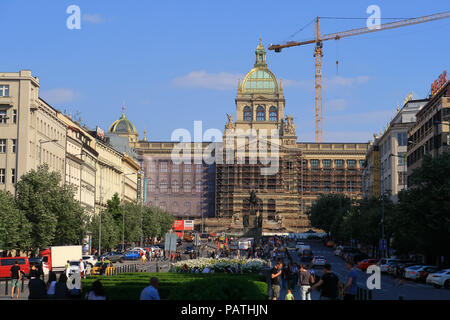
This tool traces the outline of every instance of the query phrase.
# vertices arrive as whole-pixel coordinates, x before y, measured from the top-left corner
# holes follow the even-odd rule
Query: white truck
[[[43,258],[43,263],[45,263],[50,271],[54,271],[56,272],[60,271],[64,271],[67,261],[72,261],[76,260],[79,261],[82,257],[82,245],[74,245],[72,246],[53,246],[47,249],[40,251],[39,256]]]

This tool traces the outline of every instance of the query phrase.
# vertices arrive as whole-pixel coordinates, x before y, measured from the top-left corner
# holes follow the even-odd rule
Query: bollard
[[[5,279],[5,295],[8,295],[8,279]]]

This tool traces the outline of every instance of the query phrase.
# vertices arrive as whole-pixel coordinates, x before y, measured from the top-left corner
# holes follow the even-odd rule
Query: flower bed
[[[187,260],[178,262],[172,265],[170,272],[182,272],[183,265],[186,265],[189,272],[201,272],[207,267],[213,272],[219,273],[223,272],[227,272],[240,273],[240,272],[247,273],[260,273],[262,269],[268,266],[268,264],[265,260],[259,259],[231,259],[223,258],[219,259],[205,258],[198,258],[200,259]]]

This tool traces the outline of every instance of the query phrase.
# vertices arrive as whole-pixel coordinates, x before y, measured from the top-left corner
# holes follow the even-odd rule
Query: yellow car
[[[114,273],[115,271],[115,267],[109,260],[105,260],[104,262],[106,266],[105,268],[104,266],[104,275],[110,275]],[[102,265],[101,261],[100,261],[96,263],[92,269],[91,272],[92,275],[100,275],[101,273]]]

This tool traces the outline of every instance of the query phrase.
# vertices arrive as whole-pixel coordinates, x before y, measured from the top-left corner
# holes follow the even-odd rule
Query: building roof
[[[129,134],[138,135],[138,133],[135,127],[126,117],[124,113],[125,108],[123,104],[122,111],[122,116],[111,125],[108,131],[109,132],[119,134]]]
[[[268,69],[266,61],[266,52],[262,44],[260,38],[260,42],[257,47],[255,52],[256,58],[254,68],[248,72],[243,81],[242,86],[242,93],[278,93],[278,87],[277,80],[273,73]]]

